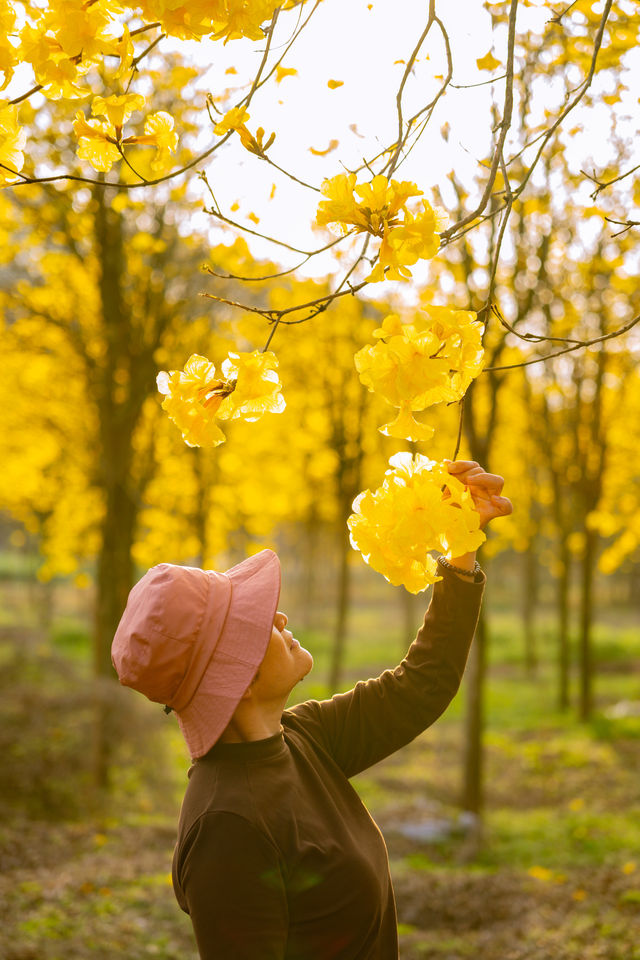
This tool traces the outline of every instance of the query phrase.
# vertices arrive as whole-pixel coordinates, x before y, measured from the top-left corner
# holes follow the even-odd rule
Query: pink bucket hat
[[[267,648],[279,598],[281,577],[278,557],[272,550],[263,550],[222,573],[166,563],[151,568],[132,589],[112,644],[112,661],[121,683],[139,691],[153,701],[165,704],[174,709],[192,759],[203,756],[219,738],[261,663]]]

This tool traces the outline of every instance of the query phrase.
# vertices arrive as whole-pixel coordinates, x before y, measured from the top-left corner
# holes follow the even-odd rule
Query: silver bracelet
[[[469,570],[457,567],[450,562],[442,555],[438,557],[438,562],[447,569],[457,574],[460,574],[464,576],[473,576],[475,578],[481,570],[480,564],[476,559],[473,569]]]

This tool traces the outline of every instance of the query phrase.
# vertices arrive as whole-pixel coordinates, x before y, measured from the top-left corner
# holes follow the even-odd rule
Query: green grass
[[[431,816],[458,825],[464,743],[465,684],[440,722],[403,750],[355,778],[353,783],[387,837],[398,903],[402,960],[640,960],[634,929],[640,916],[640,801],[636,779],[640,763],[640,717],[611,717],[609,707],[620,700],[640,700],[640,635],[629,616],[604,610],[594,628],[596,710],[589,725],[576,721],[576,637],[572,635],[571,710],[557,710],[554,621],[544,610],[538,618],[536,636],[540,666],[534,677],[525,673],[523,633],[517,613],[497,606],[491,610],[487,683],[485,693],[485,843],[473,860],[465,860],[463,832],[459,829],[435,843],[415,842],[400,835],[398,824]],[[63,599],[48,640],[35,634],[23,649],[19,668],[9,630],[0,641],[0,721],[5,739],[5,773],[11,773],[12,802],[0,826],[0,856],[10,856],[0,893],[0,956],[15,960],[108,960],[112,957],[197,960],[189,921],[177,908],[168,880],[177,814],[190,762],[174,717],[166,717],[159,706],[118,688],[113,715],[122,714],[110,804],[97,818],[76,813],[73,823],[60,813],[75,795],[84,804],[90,745],[86,695],[90,666],[90,635],[73,603]],[[384,587],[353,607],[347,640],[343,688],[398,663],[409,644],[400,594]],[[294,634],[315,656],[315,670],[295,690],[292,700],[326,696],[332,639],[329,627],[306,631],[291,618]],[[23,626],[28,604],[13,581],[4,585],[16,600],[13,620]],[[6,603],[1,622],[11,623],[11,604]],[[41,790],[40,801],[30,808],[34,790]],[[414,605],[416,629],[424,611]]]

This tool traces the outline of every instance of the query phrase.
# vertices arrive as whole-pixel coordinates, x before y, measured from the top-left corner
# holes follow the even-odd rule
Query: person
[[[458,689],[477,621],[485,579],[473,554],[439,562],[439,575],[422,625],[402,664],[325,701],[309,700],[285,710],[291,692],[313,667],[312,655],[293,637],[286,614],[277,610],[280,590],[280,564],[275,552],[264,550],[222,573],[164,563],[149,570],[133,588],[113,642],[112,658],[121,681],[175,712],[193,761],[180,814],[172,875],[177,904],[190,915],[201,960],[394,960],[398,955],[396,911],[384,838],[348,780],[411,741],[442,714]],[[511,513],[511,502],[502,496],[503,480],[470,461],[454,461],[448,467],[469,488],[484,527],[491,519]]]

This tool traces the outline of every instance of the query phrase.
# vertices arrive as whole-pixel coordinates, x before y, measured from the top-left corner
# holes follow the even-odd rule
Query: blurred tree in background
[[[261,546],[277,544],[291,556],[308,611],[333,577],[335,607],[329,689],[342,685],[353,571],[346,521],[358,491],[380,484],[389,455],[405,447],[437,459],[453,456],[460,428],[461,453],[504,475],[517,511],[483,547],[484,566],[500,553],[522,555],[523,657],[532,675],[539,664],[535,620],[545,579],[551,577],[557,598],[557,701],[587,722],[594,712],[594,579],[597,562],[606,574],[624,571],[638,584],[638,433],[636,237],[638,192],[630,146],[623,134],[639,29],[632,2],[580,0],[559,11],[532,0],[486,3],[494,52],[475,49],[479,81],[457,84],[448,26],[430,1],[419,35],[408,37],[391,117],[361,147],[355,122],[342,164],[374,198],[403,162],[430,160],[430,143],[450,151],[446,174],[426,184],[449,214],[436,259],[426,266],[435,230],[413,212],[399,225],[386,210],[345,213],[339,238],[314,224],[313,243],[269,236],[263,221],[270,202],[297,211],[289,186],[314,203],[335,203],[342,169],[331,153],[301,142],[274,158],[286,131],[257,128],[247,111],[298,73],[286,58],[303,31],[312,32],[318,3],[251,4],[219,21],[198,4],[73,3],[74,18],[62,3],[0,4],[7,27],[0,66],[12,91],[1,110],[0,277],[3,355],[0,508],[24,527],[40,557],[39,578],[91,576],[94,583],[94,781],[105,787],[110,767],[111,639],[138,571],[163,560],[215,566],[229,564]],[[484,324],[485,368],[459,405],[441,403],[421,416],[438,430],[428,445],[379,434],[388,406],[359,383],[352,358],[391,311],[409,320],[413,311],[432,303],[475,311]],[[155,380],[159,370],[179,370],[193,352],[220,362],[231,350],[254,351],[266,341],[277,354],[288,409],[281,416],[225,424],[227,442],[214,450],[187,447],[160,409]],[[487,603],[470,664],[462,806],[479,820],[483,805],[484,690],[492,611]],[[215,90],[207,90],[183,41],[259,43],[260,56],[219,67]],[[482,151],[470,172],[452,146],[474,108],[472,87],[491,83]],[[258,181],[266,169],[276,180],[259,215],[230,202],[238,180]],[[435,36],[443,72],[419,84]],[[588,138],[593,117],[606,133],[606,158]],[[569,640],[573,615],[581,637],[575,666]],[[307,153],[312,152],[324,176],[309,184]],[[571,669],[579,675],[578,698],[572,702]],[[235,168],[222,166],[225,151],[240,158]],[[388,240],[392,230],[405,230],[395,248]],[[303,198],[298,219],[310,219]],[[333,250],[331,268],[319,257]]]

